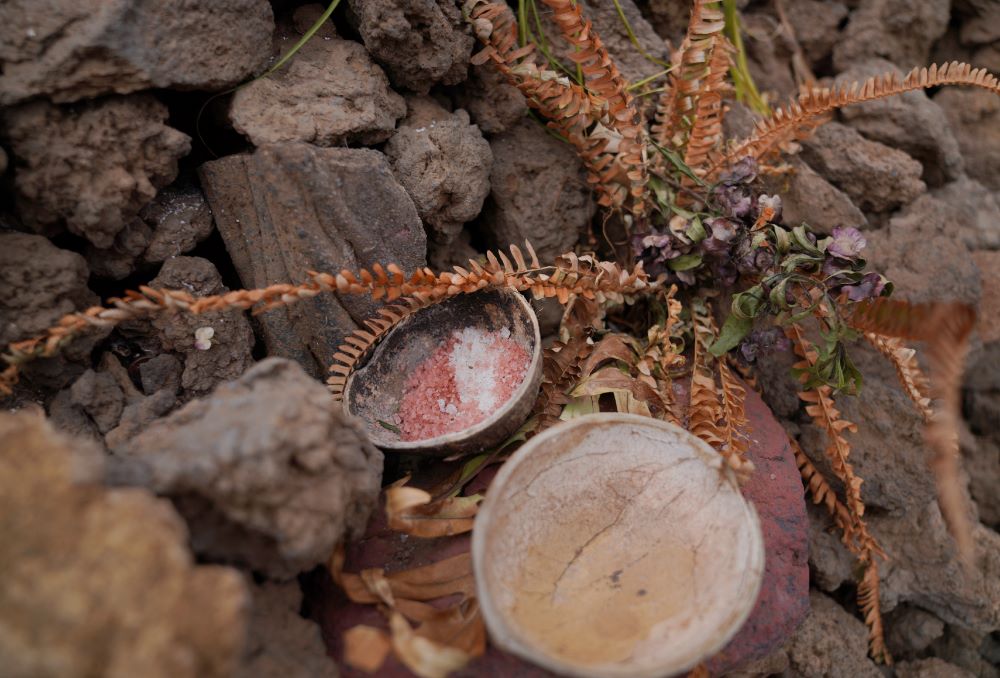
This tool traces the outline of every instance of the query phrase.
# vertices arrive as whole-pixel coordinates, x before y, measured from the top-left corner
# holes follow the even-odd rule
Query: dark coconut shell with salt
[[[520,293],[506,288],[491,288],[457,296],[419,311],[405,318],[379,344],[363,367],[354,372],[346,383],[343,399],[344,412],[361,420],[371,441],[381,449],[405,453],[445,456],[485,450],[500,444],[518,429],[528,416],[537,396],[542,376],[542,350],[539,326],[533,309]],[[530,357],[523,379],[508,400],[476,424],[465,429],[421,440],[405,441],[397,433],[381,423],[394,421],[409,378],[415,368],[422,363],[457,330],[475,328],[492,333],[507,327],[511,338],[526,349]]]

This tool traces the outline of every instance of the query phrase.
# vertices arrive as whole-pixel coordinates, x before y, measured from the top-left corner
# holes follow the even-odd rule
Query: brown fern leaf
[[[433,303],[410,297],[402,297],[392,304],[378,309],[376,316],[365,321],[366,329],[356,329],[347,336],[334,354],[333,361],[328,370],[332,375],[325,381],[335,401],[341,401],[348,377],[382,339],[407,316]]]
[[[858,603],[869,630],[869,653],[876,661],[880,661],[888,665],[893,663],[892,658],[885,644],[879,589],[879,570],[874,554],[868,553],[863,560],[865,567],[864,573],[858,588]]]
[[[855,82],[832,88],[814,88],[800,95],[796,101],[775,109],[771,116],[759,121],[753,134],[713,164],[708,173],[708,178],[714,178],[722,170],[744,157],[750,156],[759,159],[781,144],[802,136],[815,127],[819,120],[838,108],[892,96],[914,90],[946,85],[962,85],[978,87],[1000,94],[1000,83],[996,77],[984,69],[953,61],[945,64],[915,69],[901,79],[893,72],[870,78],[862,84]]]
[[[754,470],[753,464],[745,456],[750,442],[745,431],[749,424],[744,411],[745,390],[736,380],[728,366],[721,361],[717,361],[707,349],[716,338],[717,332],[710,310],[705,302],[696,301],[692,306],[694,337],[693,367],[690,391],[689,421],[688,430],[718,450],[741,479],[745,481]],[[716,381],[717,370],[721,384]]]
[[[615,263],[598,260],[591,255],[579,256],[571,252],[559,257],[554,265],[541,266],[530,244],[526,242],[528,259],[516,245],[510,248],[511,255],[488,252],[485,264],[470,260],[469,270],[456,266],[453,272],[435,273],[427,268],[418,269],[408,278],[396,264],[373,266],[371,270],[362,269],[356,274],[345,269],[338,274],[309,272],[307,281],[300,284],[277,284],[258,289],[232,291],[219,295],[196,297],[184,291],[154,289],[142,285],[138,291],[128,291],[122,298],[110,300],[110,307],[94,306],[82,312],[68,314],[39,336],[11,344],[2,358],[8,365],[0,380],[0,389],[10,389],[16,381],[20,366],[35,359],[52,356],[91,327],[111,328],[123,321],[172,312],[200,313],[233,308],[262,312],[327,293],[363,295],[392,302],[407,296],[407,304],[429,305],[459,294],[471,293],[487,287],[505,286],[520,292],[529,292],[536,298],[555,298],[564,304],[576,296],[602,304],[609,302],[621,303],[638,295],[660,289],[659,283],[650,282],[640,263],[629,272]]]
[[[925,428],[925,436],[934,454],[929,463],[935,475],[940,508],[964,562],[971,565],[973,554],[971,525],[959,475],[960,458],[958,436],[961,419],[961,397],[960,388],[969,336],[975,323],[975,311],[969,306],[957,302],[914,305],[886,298],[858,303],[849,319],[850,324],[863,331],[896,338],[923,341],[931,375],[932,395],[940,402],[940,409],[932,415]]]
[[[568,393],[581,377],[581,365],[594,350],[587,334],[581,333],[571,337],[567,343],[557,342],[543,353],[543,377],[541,386],[532,412],[539,416],[539,425],[530,435],[534,435],[558,423],[562,409],[569,401]]]
[[[799,398],[806,403],[806,411],[816,425],[826,432],[828,441],[825,453],[831,463],[831,468],[844,484],[847,507],[854,520],[859,523],[863,522],[864,506],[860,494],[862,479],[856,476],[849,462],[851,446],[842,433],[846,431],[856,432],[856,425],[842,418],[840,412],[836,408],[830,387],[825,385],[799,392]],[[818,355],[809,341],[805,338],[801,326],[793,324],[785,330],[796,352],[803,360],[795,365],[796,369],[805,369],[815,364]],[[806,380],[808,376],[802,375],[802,381]]]
[[[835,492],[804,452],[796,440],[790,438],[789,443],[792,449],[801,475],[813,499],[814,504],[823,504],[834,521],[843,534],[843,540],[849,549],[854,549],[852,518],[846,506],[840,501]]]
[[[714,337],[711,327],[709,314],[703,302],[696,301],[692,306],[694,341],[692,360],[692,375],[687,429],[693,434],[718,449],[725,443],[720,431],[720,425],[724,417],[722,406],[719,399],[719,390],[716,381],[712,355],[707,349]]]
[[[579,49],[574,55],[585,75],[587,88],[580,87],[546,65],[535,62],[533,45],[518,47],[517,26],[513,13],[505,3],[494,0],[465,0],[464,9],[477,35],[487,47],[471,59],[473,63],[492,62],[526,97],[530,105],[549,121],[549,126],[573,144],[588,170],[588,183],[597,191],[599,204],[610,208],[627,207],[638,217],[646,210],[645,133],[638,110],[626,89],[627,83],[617,70],[589,22],[584,19],[578,7],[561,0],[551,1],[556,21],[567,40]]]
[[[716,70],[722,61],[713,62],[714,50],[723,38],[722,33],[726,22],[718,0],[694,0],[686,36],[671,61],[675,68],[671,73],[669,87],[660,95],[653,131],[655,141],[661,146],[680,151],[684,149],[697,111],[700,97],[706,90],[706,84],[709,79],[717,83],[725,78],[727,70],[720,74]]]
[[[697,175],[707,172],[711,154],[721,146],[723,139],[723,95],[731,89],[727,78],[731,62],[732,46],[724,36],[719,35],[714,38],[714,44],[708,66],[708,72],[701,82],[700,90],[697,95],[692,124],[688,136],[684,161]],[[686,185],[692,186],[694,181],[684,174],[683,180]]]
[[[640,218],[646,212],[647,192],[645,125],[638,108],[627,89],[629,83],[619,71],[591,22],[582,15],[581,3],[571,0],[542,0],[554,12],[553,19],[563,36],[576,50],[570,57],[581,68],[587,88],[608,103],[608,127],[619,134],[618,148],[613,150],[615,157],[610,167],[601,174],[601,181],[619,183],[627,187],[630,200],[630,210],[635,217]],[[602,195],[598,202],[606,207],[618,207],[622,202],[615,203],[611,195]]]
[[[905,346],[899,338],[882,336],[871,332],[865,332],[864,336],[875,349],[893,363],[900,383],[907,395],[911,399],[925,421],[930,421],[933,412],[929,395],[930,389],[929,382],[921,370],[914,349]]]

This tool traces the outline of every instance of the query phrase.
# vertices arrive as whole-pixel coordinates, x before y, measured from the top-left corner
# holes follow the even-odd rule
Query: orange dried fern
[[[914,90],[944,85],[962,85],[979,87],[1000,94],[1000,83],[996,77],[984,69],[978,69],[962,62],[952,62],[927,68],[915,68],[902,79],[894,72],[870,78],[862,84],[855,82],[832,88],[814,88],[800,95],[796,101],[774,110],[772,115],[758,122],[754,133],[714,163],[707,176],[714,177],[726,167],[747,156],[759,159],[783,143],[802,137],[814,128],[826,116],[837,108],[892,96]]]
[[[925,428],[925,436],[934,454],[929,463],[936,479],[939,504],[944,518],[956,542],[960,556],[966,564],[971,564],[973,549],[970,518],[959,476],[960,456],[958,442],[958,434],[961,417],[961,400],[960,387],[969,336],[975,323],[975,310],[958,302],[914,305],[886,298],[858,303],[848,322],[858,329],[885,336],[926,342],[924,353],[930,366],[932,394],[941,406],[929,419]]]

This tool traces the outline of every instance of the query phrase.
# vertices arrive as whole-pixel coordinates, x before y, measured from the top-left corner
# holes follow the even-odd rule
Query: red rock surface
[[[764,582],[755,609],[737,636],[708,665],[713,676],[766,656],[781,646],[806,617],[809,609],[809,591],[807,521],[801,481],[786,434],[759,396],[748,388],[746,412],[754,427],[749,454],[757,469],[743,492],[755,504],[762,524],[766,553]],[[349,546],[345,570],[355,572],[371,567],[385,567],[390,572],[425,565],[469,550],[469,535],[430,540],[407,537],[388,529],[383,511],[376,511],[363,540]],[[328,650],[339,665],[344,678],[361,678],[368,675],[342,663],[343,633],[355,625],[364,624],[385,628],[384,618],[374,607],[349,603],[324,570],[317,570],[306,581],[306,599],[311,603],[309,613],[321,626]],[[554,675],[489,646],[485,655],[453,675],[462,677],[485,676],[532,678]],[[402,678],[414,675],[390,656],[377,674],[391,678]],[[494,474],[491,467],[466,488],[470,492],[483,491]],[[433,484],[434,478],[427,478],[423,485]]]

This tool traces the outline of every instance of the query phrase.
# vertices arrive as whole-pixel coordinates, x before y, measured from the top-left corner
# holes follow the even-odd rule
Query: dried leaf
[[[358,625],[345,632],[343,636],[344,646],[344,661],[349,665],[371,674],[376,672],[383,664],[391,648],[391,642],[387,633],[380,629],[365,625]]]
[[[421,489],[407,486],[388,487],[385,492],[388,526],[394,530],[418,537],[429,538],[461,534],[471,530],[482,495],[475,495],[467,497],[448,497],[432,502],[431,494]]]
[[[392,636],[392,646],[395,654],[411,671],[421,678],[443,678],[465,666],[472,658],[470,654],[462,650],[431,640],[416,633],[402,614],[395,612],[391,614],[389,623]]]

